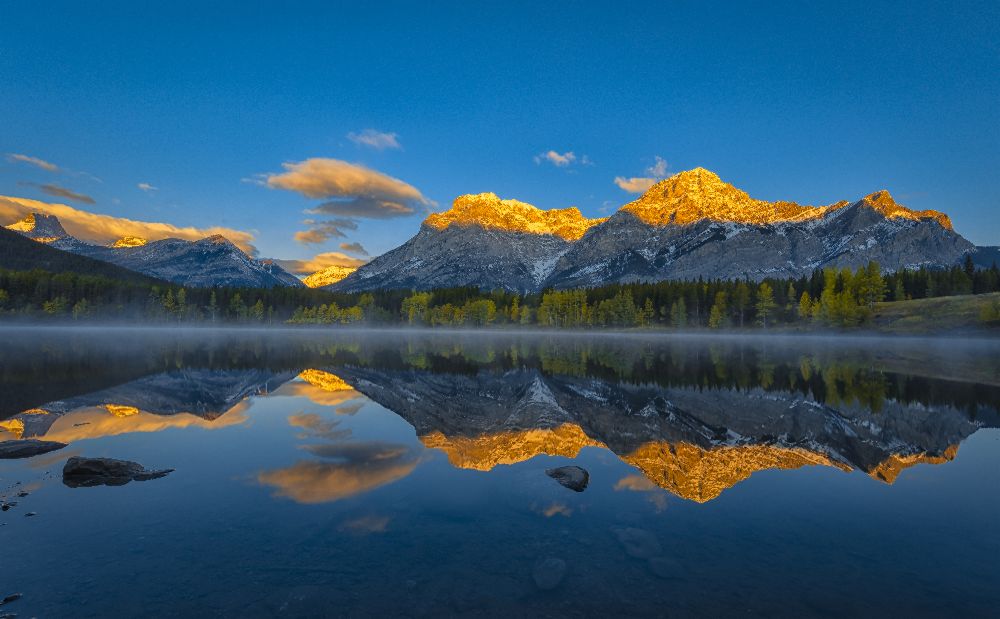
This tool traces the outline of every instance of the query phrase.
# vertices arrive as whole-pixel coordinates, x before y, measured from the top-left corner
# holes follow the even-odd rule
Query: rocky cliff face
[[[430,216],[412,240],[375,260],[330,288],[350,292],[378,288],[428,288],[467,285],[532,293],[547,287],[595,286],[609,283],[674,279],[802,276],[821,266],[859,266],[873,259],[887,269],[953,265],[975,247],[954,231],[947,216],[937,211],[914,211],[897,204],[886,191],[879,191],[854,202],[844,201],[825,206],[803,206],[788,201],[768,202],[755,199],[706,170],[698,168],[661,181],[607,219],[586,219],[575,209],[544,211],[514,200],[501,200],[493,194],[459,197],[450,211]]]
[[[253,259],[220,234],[192,242],[179,239],[164,239],[150,242],[134,237],[126,237],[108,246],[93,245],[70,236],[53,215],[31,214],[23,220],[7,227],[28,237],[59,249],[117,265],[130,270],[185,286],[201,287],[220,286],[249,287],[302,286],[300,280],[282,269],[275,262]]]

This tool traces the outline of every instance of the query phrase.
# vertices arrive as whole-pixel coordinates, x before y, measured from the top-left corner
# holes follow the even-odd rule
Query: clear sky
[[[903,205],[947,211],[959,232],[977,244],[1000,244],[1000,2],[992,2],[578,3],[501,2],[349,3],[224,3],[48,2],[0,3],[0,194],[67,204],[86,211],[180,226],[223,227],[250,232],[261,256],[305,259],[358,242],[374,256],[412,237],[428,209],[445,209],[458,194],[488,191],[548,208],[576,205],[587,215],[600,216],[634,198],[635,183],[701,165],[758,198],[825,204],[887,188]]]

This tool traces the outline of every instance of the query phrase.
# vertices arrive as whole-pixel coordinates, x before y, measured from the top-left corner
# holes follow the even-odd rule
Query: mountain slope
[[[602,221],[584,218],[576,208],[545,211],[517,200],[502,200],[494,194],[484,194],[460,196],[449,211],[431,215],[423,224],[418,234],[398,248],[374,259],[328,289],[349,292],[374,289],[406,288],[423,289],[468,285],[525,292],[536,290],[542,285],[559,256],[589,229]]]
[[[220,234],[193,242],[171,238],[148,242],[143,239],[128,237],[121,239],[110,247],[90,244],[70,236],[63,228],[56,217],[32,213],[23,220],[12,224],[8,228],[38,243],[107,263],[184,286],[201,287],[221,286],[269,288],[279,286],[302,286],[301,282],[272,261],[264,261],[253,259]]]
[[[25,270],[40,269],[55,273],[68,272],[98,276],[144,284],[153,284],[158,283],[156,279],[106,262],[81,256],[37,242],[8,229],[0,228],[0,268],[18,271]]]
[[[936,211],[914,211],[895,202],[887,191],[879,191],[854,202],[843,201],[824,206],[805,206],[786,201],[769,202],[753,198],[707,170],[698,168],[664,179],[607,219],[587,219],[576,209],[545,211],[515,200],[502,200],[493,194],[460,196],[449,211],[428,216],[417,235],[401,246],[377,258],[328,289],[352,292],[372,289],[465,286],[533,293],[548,287],[564,288],[665,279],[799,277],[819,267],[858,266],[874,260],[888,270],[925,266],[944,267],[958,263],[974,246],[955,232],[947,215]]]

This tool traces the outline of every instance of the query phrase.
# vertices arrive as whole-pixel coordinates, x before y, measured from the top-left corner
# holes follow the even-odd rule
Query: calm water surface
[[[0,514],[0,596],[22,592],[24,597],[0,609],[23,617],[278,616],[789,616],[997,616],[1000,598],[1000,347],[995,342],[782,338],[763,339],[377,332],[102,330],[0,330],[0,440],[44,439],[68,443],[61,451],[0,463],[0,495],[19,504]],[[113,487],[69,488],[61,482],[62,465],[73,455],[133,460],[151,468],[176,468],[165,478]],[[579,465],[591,475],[587,489],[576,493],[547,476],[546,468]]]

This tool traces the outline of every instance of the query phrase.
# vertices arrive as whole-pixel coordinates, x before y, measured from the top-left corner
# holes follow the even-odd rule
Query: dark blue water
[[[68,446],[44,455],[0,462],[0,495],[18,503],[0,516],[0,595],[24,594],[1,609],[24,617],[277,616],[789,616],[995,616],[1000,600],[1000,348],[994,342],[467,334],[450,333],[7,330],[0,333],[0,438],[58,440]],[[75,456],[120,458],[175,471],[164,478],[115,486],[71,488],[62,483],[62,465]],[[546,475],[547,468],[578,465],[590,473],[586,490],[576,493]]]

